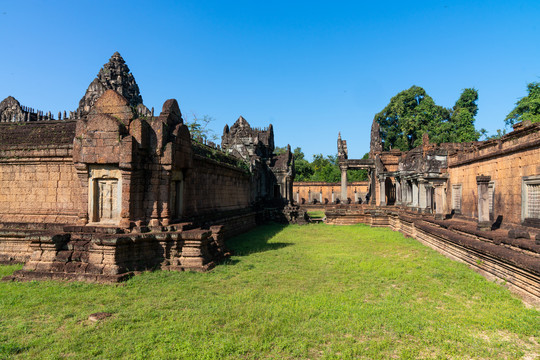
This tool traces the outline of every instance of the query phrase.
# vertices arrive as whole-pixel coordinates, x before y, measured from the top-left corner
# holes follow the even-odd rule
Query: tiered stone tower
[[[100,70],[97,76],[89,86],[85,94],[79,103],[77,113],[79,117],[88,113],[98,98],[107,90],[114,90],[128,100],[129,106],[136,107],[142,105],[143,101],[137,84],[134,78],[124,60],[118,52],[115,52],[109,60]]]

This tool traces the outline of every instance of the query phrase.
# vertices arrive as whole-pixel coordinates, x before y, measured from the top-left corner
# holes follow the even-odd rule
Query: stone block
[[[512,229],[508,231],[508,237],[512,239],[530,239],[530,235],[528,231],[521,229]]]

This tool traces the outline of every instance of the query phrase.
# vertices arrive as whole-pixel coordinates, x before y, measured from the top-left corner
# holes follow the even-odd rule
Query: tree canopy
[[[301,148],[298,147],[293,150],[293,156],[295,160],[295,181],[299,182],[304,181],[337,182],[341,181],[341,172],[339,168],[337,155],[329,155],[317,154],[313,155],[313,160],[310,162],[306,160]],[[351,182],[367,180],[367,170],[348,170],[348,181]],[[365,154],[363,158],[367,158],[370,154]]]
[[[193,139],[194,138],[202,138],[206,140],[210,140],[214,141],[218,139],[217,135],[208,126],[214,119],[206,114],[202,118],[198,118],[194,113],[191,120],[186,120],[185,124],[188,128]]]
[[[509,113],[505,119],[505,125],[510,126],[517,122],[530,120],[532,122],[540,122],[540,82],[531,82],[527,86],[528,95],[518,100],[514,109]]]
[[[478,92],[472,88],[464,89],[460,97],[452,109],[445,108],[436,104],[423,88],[416,86],[412,87],[399,93],[391,98],[390,102],[382,111],[375,115],[374,120],[378,122],[384,150],[388,151],[393,148],[397,148],[403,151],[407,151],[421,144],[423,134],[427,132],[430,136],[430,140],[437,143],[446,142],[460,142],[477,140],[480,134],[473,126],[478,109],[476,102],[478,98]]]

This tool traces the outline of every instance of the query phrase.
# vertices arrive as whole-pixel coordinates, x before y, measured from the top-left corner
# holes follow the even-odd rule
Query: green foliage
[[[478,93],[476,89],[468,88],[469,89],[464,89],[459,99],[457,100],[450,117],[450,126],[448,126],[448,130],[443,128],[442,136],[441,139],[447,136],[445,140],[440,142],[464,142],[477,141],[481,133],[475,129],[474,122],[478,111],[478,107],[476,103],[478,99]]]
[[[380,125],[381,138],[383,143],[383,150],[387,151],[396,148],[402,151],[407,151],[421,144],[423,134],[427,132],[430,137],[430,141],[437,143],[446,142],[460,142],[477,140],[480,134],[474,127],[475,118],[478,109],[476,103],[478,96],[476,89],[464,89],[460,97],[452,110],[436,105],[434,101],[423,88],[416,86],[412,87],[397,94],[382,111],[375,115],[375,119]]]
[[[310,181],[333,182],[339,182],[341,178],[341,172],[337,163],[337,157],[335,156],[329,155],[325,157],[321,154],[313,155],[313,160],[311,163],[313,170],[313,174]]]
[[[532,122],[540,122],[540,82],[531,82],[527,86],[528,95],[522,98],[516,102],[516,107],[509,113],[505,119],[506,126],[510,126],[517,122],[530,120]]]
[[[277,147],[277,145],[274,149],[274,153],[275,155],[279,155],[283,154],[287,152],[287,147]]]
[[[321,154],[314,155],[311,163],[306,160],[301,148],[297,147],[293,152],[293,156],[295,160],[295,181],[300,182],[341,182],[341,171],[339,167],[337,155],[329,155],[325,156]],[[367,170],[347,170],[348,182],[368,181]],[[367,159],[370,153],[366,153],[363,157],[363,159]]]
[[[209,128],[209,124],[215,119],[205,114],[202,118],[198,118],[194,113],[193,118],[185,123],[189,130],[192,138],[202,138],[208,140],[214,141],[218,139],[217,135]]]
[[[121,285],[107,285],[54,281],[30,282],[0,282],[0,358],[31,359],[379,359],[397,358],[508,359],[533,358],[538,352],[540,312],[527,308],[506,289],[483,278],[465,265],[446,258],[415,240],[389,230],[359,225],[335,227],[322,224],[298,226],[267,225],[226,241],[235,256],[209,273],[155,271],[138,275]],[[111,312],[112,316],[96,323],[89,321],[87,316],[96,312]],[[20,267],[0,266],[0,275],[8,275]]]

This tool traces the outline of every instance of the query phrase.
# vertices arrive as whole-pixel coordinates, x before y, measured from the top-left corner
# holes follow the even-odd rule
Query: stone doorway
[[[96,179],[94,182],[95,186],[94,197],[95,195],[94,203],[98,206],[94,206],[94,222],[104,222],[109,223],[114,222],[119,219],[118,192],[118,179]]]

